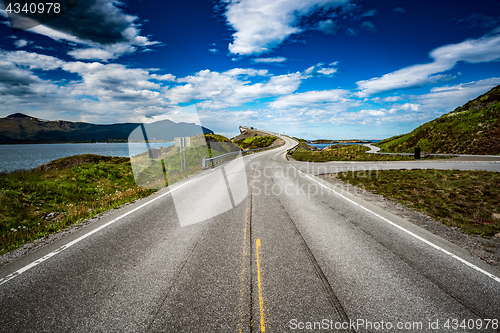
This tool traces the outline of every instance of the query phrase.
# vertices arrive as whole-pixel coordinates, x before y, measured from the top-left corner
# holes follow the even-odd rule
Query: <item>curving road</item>
[[[296,143],[284,136],[285,146],[249,156],[204,172],[106,216],[102,219],[41,249],[0,268],[0,331],[5,332],[303,332],[319,331],[366,332],[380,331],[409,332],[477,332],[499,332],[491,319],[500,319],[500,273],[452,244],[352,195],[319,181],[313,174],[334,171],[340,167],[375,167],[374,163],[342,163],[307,164],[286,161],[285,152]],[[456,163],[447,161],[378,163],[377,168],[421,167],[498,169],[499,163]],[[458,326],[463,321],[474,329],[463,329]]]

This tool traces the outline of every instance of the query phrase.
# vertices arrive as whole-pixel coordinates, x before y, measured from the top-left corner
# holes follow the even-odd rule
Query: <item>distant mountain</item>
[[[420,126],[410,133],[383,140],[376,145],[386,152],[411,152],[414,147],[418,146],[424,151],[431,153],[493,154],[500,154],[500,85],[488,92],[444,115]]]
[[[49,121],[43,120],[20,113],[16,113],[0,119],[0,144],[35,143],[82,142],[126,142],[131,132],[143,124],[140,123],[125,123],[106,125],[102,125],[80,122],[58,121]],[[190,136],[198,134],[202,132],[213,134],[211,130],[192,123],[175,123],[169,120],[164,120],[145,125],[145,129],[149,136],[149,140],[158,140],[169,141],[178,136]]]

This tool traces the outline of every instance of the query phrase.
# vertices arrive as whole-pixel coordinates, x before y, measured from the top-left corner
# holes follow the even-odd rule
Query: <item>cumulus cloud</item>
[[[22,48],[28,45],[30,43],[27,40],[23,39],[19,39],[14,41],[14,44],[16,48]]]
[[[55,57],[39,54],[34,52],[20,51],[4,51],[0,50],[0,57],[4,64],[17,65],[17,66],[32,69],[40,69],[46,71],[50,70],[54,70],[61,67],[65,62]]]
[[[121,64],[109,64],[97,62],[65,61],[54,57],[26,51],[0,51],[0,112],[7,114],[12,113],[13,105],[20,112],[27,112],[31,114],[33,110],[51,113],[61,113],[71,110],[73,120],[101,122],[141,121],[169,111],[185,103],[196,103],[204,110],[220,110],[254,102],[264,98],[273,98],[293,93],[306,77],[299,72],[283,75],[272,75],[266,69],[236,68],[223,72],[203,70],[189,76],[177,78],[171,74],[157,74],[158,69],[130,68]],[[71,81],[54,82],[37,74],[37,70],[49,71],[60,70],[72,74]]]
[[[371,17],[376,15],[377,11],[376,9],[372,8],[361,14],[362,17]]]
[[[332,67],[330,66],[335,66],[338,64],[338,60],[337,62],[333,62],[327,65],[326,67],[324,63],[319,63],[306,69],[304,72],[304,75],[309,76],[329,76],[337,72],[337,68]]]
[[[429,93],[418,95],[407,95],[395,96],[384,98],[375,98],[374,101],[378,103],[382,102],[386,103],[383,107],[370,109],[365,109],[358,111],[350,111],[339,113],[332,119],[332,123],[337,124],[360,125],[371,125],[369,124],[381,125],[393,123],[410,123],[414,122],[420,124],[440,116],[445,113],[449,112],[482,94],[494,87],[500,84],[500,77],[494,77],[492,78],[449,86],[450,85],[432,88]]]
[[[452,75],[442,74],[451,69],[460,61],[472,63],[488,62],[500,60],[500,36],[491,36],[465,41],[460,43],[447,45],[437,48],[430,53],[430,57],[435,61],[427,64],[421,64],[410,66],[394,72],[386,74],[381,77],[356,82],[359,89],[358,96],[365,97],[374,94],[387,91],[420,87],[442,81],[453,79]]]
[[[57,41],[65,41],[74,43],[79,46],[67,53],[77,59],[94,59],[103,60],[114,59],[120,56],[134,52],[139,49],[143,50],[158,43],[145,36],[141,36],[138,21],[138,17],[124,13],[123,9],[119,7],[120,3],[114,0],[80,0],[80,4],[59,18],[34,27],[27,31],[49,37]]]
[[[280,0],[276,1],[258,0],[223,0],[222,3],[227,3],[224,14],[229,25],[236,31],[233,35],[234,41],[229,44],[229,51],[234,54],[245,55],[266,53],[275,48],[290,36],[299,33],[304,30],[297,25],[300,19],[314,12],[315,10],[335,8],[347,3],[350,0]]]
[[[288,59],[284,57],[271,57],[269,58],[258,58],[252,59],[252,62],[257,63],[281,63],[286,61]]]
[[[312,107],[316,108],[321,105],[324,106],[328,104],[337,103],[344,103],[348,100],[344,97],[349,94],[349,91],[341,89],[334,89],[332,90],[314,91],[310,91],[302,93],[297,93],[277,98],[274,102],[270,103],[271,108],[281,109],[296,108]]]
[[[195,75],[177,79],[177,82],[185,84],[170,88],[165,93],[168,99],[176,104],[181,103],[185,103],[196,99],[205,101],[199,103],[200,107],[204,108],[217,109],[238,106],[263,98],[288,94],[294,92],[298,87],[303,79],[302,75],[298,73],[276,76],[270,76],[267,81],[262,78],[268,76],[267,70],[244,69],[237,68],[222,73],[205,70],[199,72]],[[253,76],[261,78],[261,82],[253,83],[248,79]]]
[[[473,28],[492,29],[498,27],[500,24],[500,16],[496,17],[475,13],[473,13],[468,16],[454,19],[458,24],[462,24],[469,28]]]
[[[331,19],[326,19],[328,20],[320,21],[318,24],[318,29],[327,34],[336,34],[339,28],[336,22],[335,22]]]
[[[373,32],[376,32],[376,28],[374,24],[372,22],[368,21],[364,21],[362,24],[362,28],[366,29]]]
[[[393,9],[393,12],[397,14],[402,14],[406,12],[404,8],[400,7],[397,7]]]

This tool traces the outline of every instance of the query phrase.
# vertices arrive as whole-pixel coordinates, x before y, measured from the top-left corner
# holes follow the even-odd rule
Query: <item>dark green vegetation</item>
[[[124,203],[149,195],[155,191],[139,188],[135,183],[129,158],[100,156],[96,155],[81,155],[61,159],[50,162],[43,166],[31,171],[16,172],[8,174],[0,174],[0,205],[2,209],[0,215],[0,255],[36,239],[60,230],[78,221],[95,215],[109,209],[118,207]]]
[[[338,178],[351,184],[364,187],[366,190],[392,198],[451,226],[459,227],[464,231],[471,234],[479,234],[485,236],[492,236],[500,231],[500,220],[493,220],[493,214],[500,215],[500,173],[494,172],[476,171],[440,170],[385,170],[369,175],[365,173],[338,173]],[[491,220],[494,224],[487,224],[489,220],[480,220],[484,218]]]
[[[386,152],[411,152],[414,147],[419,146],[424,151],[432,153],[492,154],[490,155],[500,154],[500,85],[449,113],[422,125],[410,133],[383,140],[376,145]]]
[[[307,140],[295,137],[292,137],[292,139],[293,139],[300,143],[302,142],[307,143]]]
[[[310,142],[310,143],[319,144],[332,144],[337,142],[336,140],[332,140],[318,139],[320,140],[315,140]]]
[[[105,125],[101,125],[79,122],[57,121],[45,121],[19,113],[17,113],[4,118],[0,118],[0,143],[41,143],[70,142],[127,142],[129,136],[141,123],[128,123]],[[144,129],[149,136],[148,140],[165,141],[172,141],[174,137],[187,136],[192,136],[198,133],[213,133],[212,131],[203,127],[190,123],[175,123],[168,120],[164,120],[149,124],[145,124]]]
[[[264,148],[270,146],[277,138],[273,136],[263,136],[259,137],[251,137],[234,141],[234,143],[241,147],[241,148],[246,150],[251,149]]]
[[[158,158],[154,159],[150,159],[147,152],[133,157],[131,159],[134,174],[137,180],[137,183],[146,188],[158,188],[163,187],[166,179],[169,184],[177,182],[194,173],[201,171],[201,159],[206,157],[206,159],[222,155],[230,152],[241,151],[239,147],[223,136],[215,134],[199,134],[191,137],[190,142],[190,146],[186,147],[182,154],[179,147],[171,146],[162,149]],[[184,171],[181,161],[185,157],[185,167]]]
[[[317,162],[340,161],[396,161],[411,160],[414,158],[408,156],[388,155],[367,154],[368,148],[361,145],[335,145],[332,149],[316,151],[312,151],[309,145],[301,143],[296,151],[294,151],[291,156],[296,160],[300,161]]]

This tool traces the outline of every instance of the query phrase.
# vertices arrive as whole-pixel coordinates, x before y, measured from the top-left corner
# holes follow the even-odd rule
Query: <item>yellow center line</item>
[[[261,332],[265,332],[264,309],[263,304],[262,292],[261,279],[260,263],[259,254],[259,248],[261,245],[260,239],[256,239],[256,256],[257,266],[258,280],[259,300],[260,312]]]

